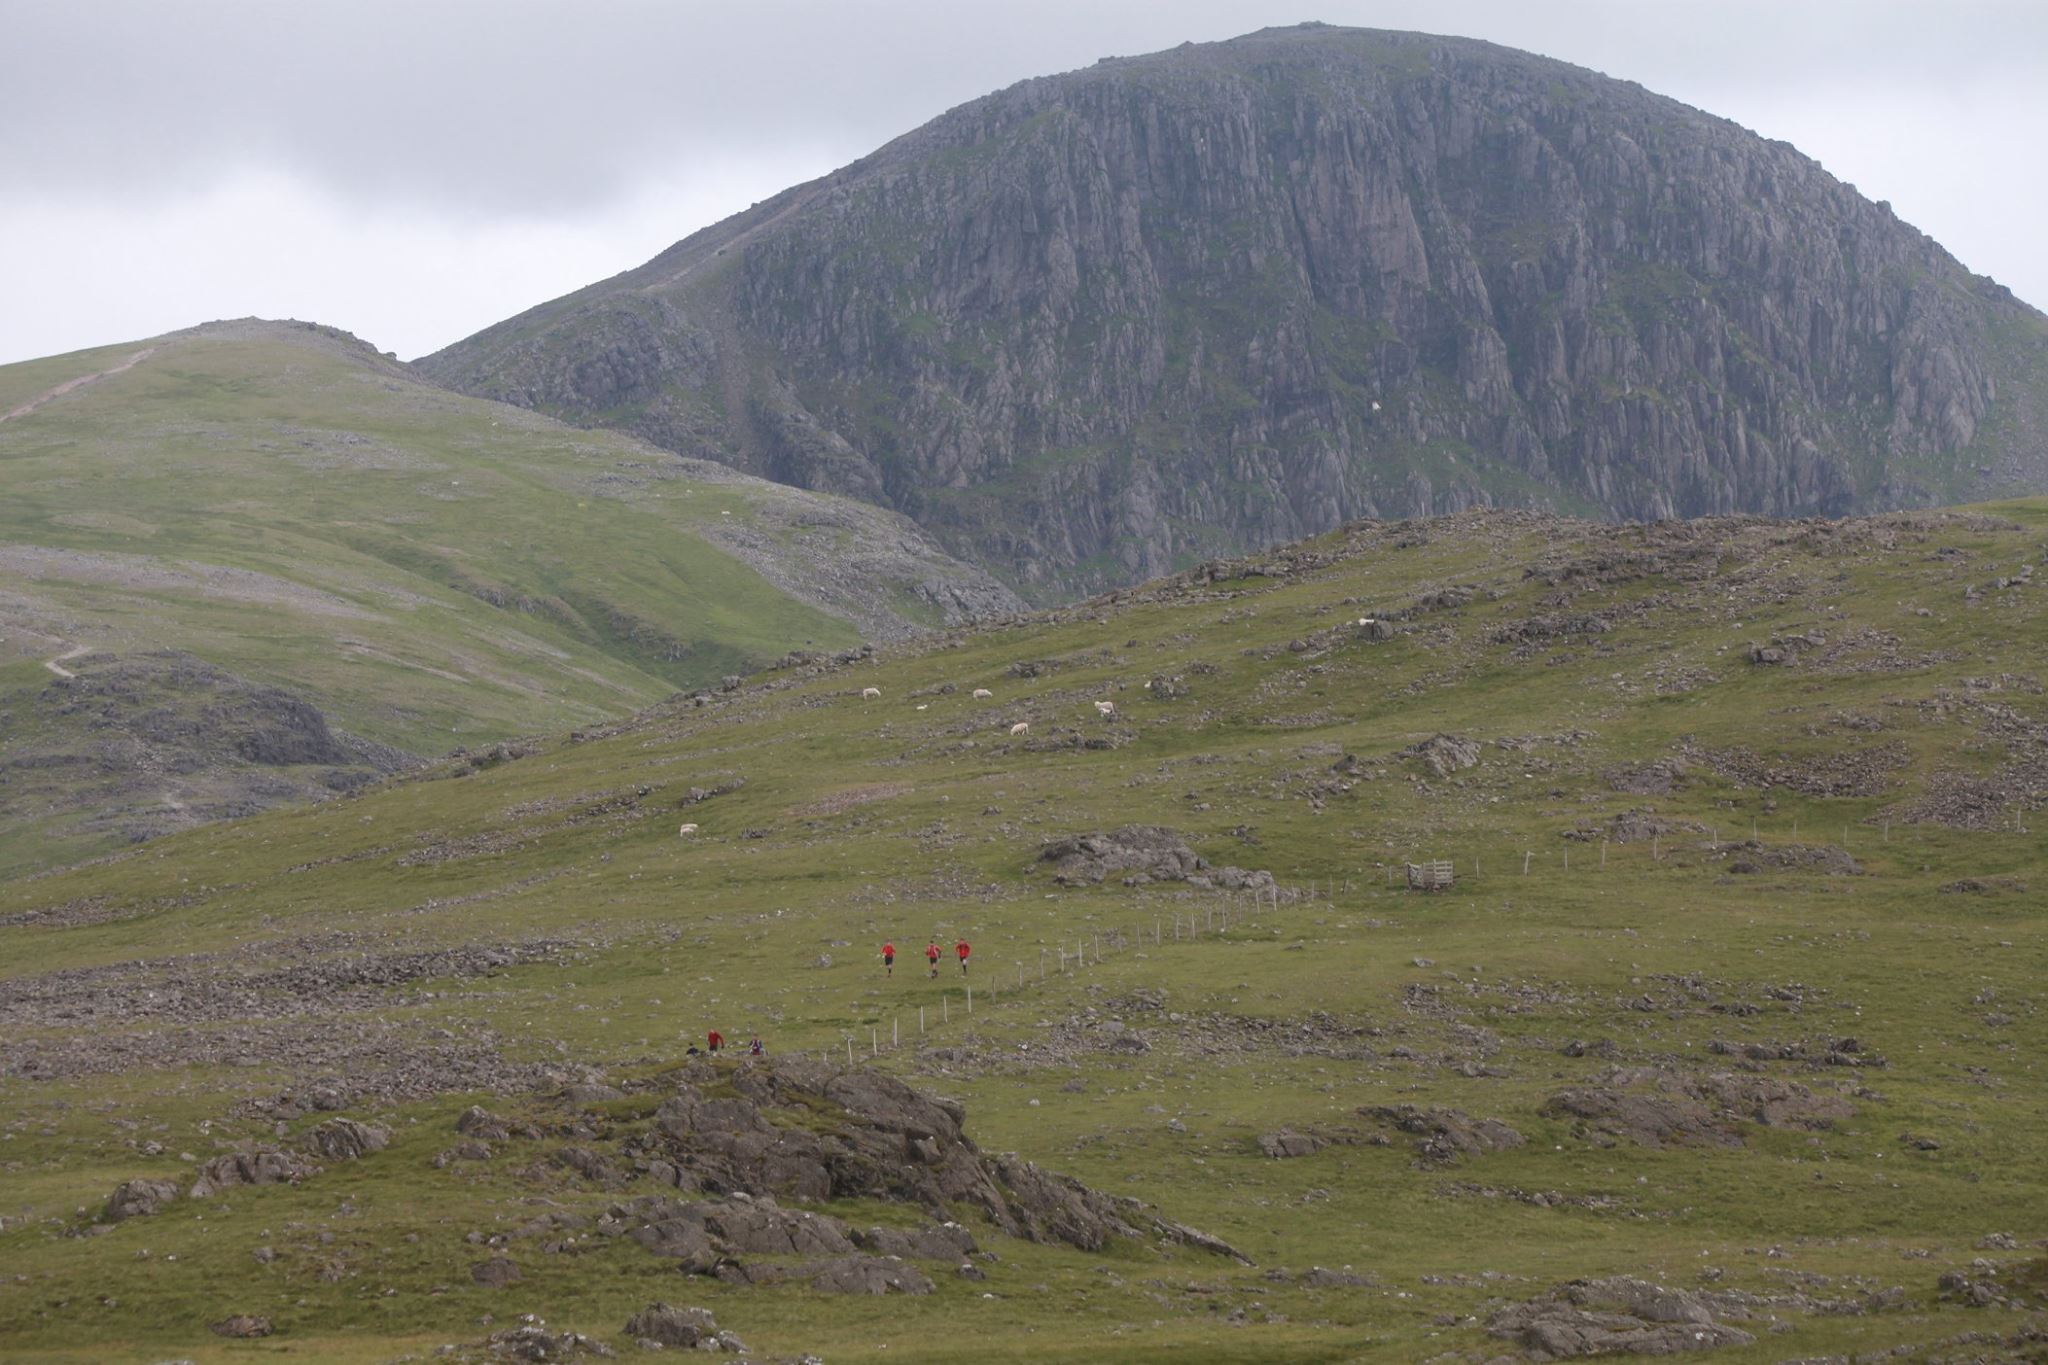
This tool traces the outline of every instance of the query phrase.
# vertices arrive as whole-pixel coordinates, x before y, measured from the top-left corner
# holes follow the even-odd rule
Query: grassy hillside
[[[1624,1274],[1750,1298],[1725,1361],[1837,1358],[1883,1350],[2020,1360],[2044,1297],[2044,848],[2034,825],[2048,785],[2048,631],[2041,600],[2048,502],[1848,522],[1591,525],[1513,513],[1369,526],[1012,625],[893,647],[858,665],[788,669],[482,770],[451,762],[346,800],[181,834],[94,866],[0,885],[0,1153],[6,1174],[0,1348],[16,1360],[238,1360],[262,1348],[345,1362],[424,1354],[534,1314],[632,1350],[625,1318],[654,1300],[705,1305],[761,1355],[851,1360],[1490,1360],[1522,1345],[1487,1333],[1499,1310],[1576,1277]],[[1095,1253],[1004,1238],[957,1209],[996,1257],[971,1281],[936,1263],[931,1297],[875,1299],[687,1276],[627,1238],[551,1234],[535,1215],[591,1213],[658,1187],[630,1164],[684,1045],[711,1027],[788,1052],[848,1056],[965,1103],[967,1133],[1226,1239],[1255,1264],[1134,1240]],[[117,1181],[192,1178],[196,1163],[239,1146],[301,1148],[332,1111],[388,1125],[390,1147],[309,1177],[94,1226]],[[1045,861],[1047,841],[1137,823],[1169,827],[1209,861],[1212,885]],[[463,1160],[454,1120],[473,1101],[536,1129]],[[929,937],[973,942],[973,1013],[962,976],[909,964]],[[1432,1120],[1471,1133],[1492,1119],[1524,1140],[1417,1147]],[[1453,890],[1406,891],[1398,863],[1451,859]],[[244,1346],[207,1331],[230,1314],[267,1315],[276,1335]],[[861,1226],[915,1218],[893,1202],[820,1206]],[[497,1240],[523,1278],[491,1288],[471,1276]],[[1276,1160],[1259,1143],[1286,1130],[1326,1145]],[[1995,1290],[1984,1308],[1937,1284],[1949,1270]],[[552,1097],[600,1077],[627,1093],[610,1101]],[[906,956],[889,979],[876,959],[884,937]]]
[[[5,761],[48,760],[51,750],[20,748],[32,714],[61,753],[76,756],[93,738],[75,731],[45,660],[85,674],[119,656],[178,650],[254,684],[287,688],[355,737],[418,755],[623,715],[680,689],[718,683],[797,648],[834,649],[943,621],[954,584],[967,596],[987,580],[944,558],[901,520],[683,460],[614,434],[573,431],[519,410],[438,391],[357,341],[321,327],[253,322],[217,324],[147,342],[1,368],[0,466],[0,705],[11,718]],[[18,803],[0,813],[0,871],[61,851],[76,856],[122,836],[95,806],[57,824]]]

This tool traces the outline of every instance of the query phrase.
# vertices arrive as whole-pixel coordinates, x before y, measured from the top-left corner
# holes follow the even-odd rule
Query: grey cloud
[[[351,0],[346,3],[126,0],[52,6],[13,0],[0,53],[0,113],[8,130],[0,170],[17,189],[50,193],[163,194],[242,166],[279,166],[317,179],[341,196],[435,205],[453,214],[578,213],[620,195],[653,167],[686,171],[692,158],[757,156],[799,140],[845,161],[950,106],[1019,79],[1192,39],[1216,39],[1294,17],[1248,0],[1197,0],[1152,4],[1067,0],[1005,5],[899,0],[728,3]],[[1795,82],[1897,82],[1908,90],[1959,86],[2019,70],[2047,77],[2048,6],[2003,0],[1934,5],[1873,0],[1759,3],[1754,0],[1599,0],[1552,6],[1502,0],[1324,0],[1321,17],[1337,22],[1464,33],[1548,53],[1705,103],[1717,92]]]

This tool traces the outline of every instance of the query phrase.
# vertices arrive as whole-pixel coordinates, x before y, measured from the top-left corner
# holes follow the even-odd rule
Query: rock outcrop
[[[1723,1317],[1747,1317],[1742,1307],[1722,1305],[1715,1296],[1672,1289],[1628,1276],[1567,1282],[1529,1302],[1504,1308],[1487,1321],[1490,1334],[1519,1342],[1537,1362],[1615,1354],[1663,1355],[1754,1343],[1755,1335],[1719,1320]]]
[[[883,1074],[788,1057],[750,1061],[734,1069],[696,1062],[678,1072],[676,1093],[658,1108],[651,1131],[628,1140],[621,1155],[637,1173],[709,1200],[622,1207],[618,1217],[637,1219],[636,1239],[708,1270],[737,1254],[795,1255],[829,1259],[863,1251],[883,1258],[937,1252],[954,1261],[973,1248],[972,1238],[946,1224],[954,1210],[979,1212],[1005,1235],[1099,1251],[1114,1237],[1157,1238],[1243,1259],[1221,1242],[1158,1217],[1134,1200],[1112,1197],[1013,1156],[982,1152],[965,1133],[962,1106],[921,1093]],[[938,1222],[924,1233],[856,1232],[834,1218],[783,1209],[766,1196],[811,1201],[864,1197],[917,1206]]]
[[[644,266],[502,323],[419,363],[439,382],[588,424],[621,425],[671,450],[906,511],[950,548],[1042,599],[1163,574],[1194,559],[1300,537],[1361,516],[1432,516],[1484,504],[1545,505],[1636,519],[1721,513],[1820,514],[1955,501],[2048,487],[2048,320],[1795,150],[1621,80],[1478,41],[1303,24],[1027,81],[956,109],[854,163],[684,240]]]
[[[1416,1138],[1415,1148],[1424,1164],[1446,1164],[1463,1158],[1507,1150],[1524,1145],[1524,1137],[1510,1126],[1494,1118],[1475,1118],[1453,1108],[1422,1108],[1405,1105],[1375,1107],[1361,1112]]]
[[[1763,1076],[1729,1073],[1696,1075],[1650,1067],[1624,1067],[1611,1070],[1594,1085],[1567,1089],[1554,1095],[1544,1108],[1547,1114],[1574,1120],[1576,1132],[1603,1146],[1625,1141],[1645,1146],[1742,1146],[1742,1122],[1769,1127],[1825,1129],[1855,1113],[1854,1107],[1839,1095],[1815,1091],[1799,1083]]]
[[[1158,881],[1183,882],[1204,889],[1268,891],[1275,886],[1275,880],[1267,870],[1250,871],[1233,866],[1215,867],[1195,853],[1178,832],[1158,826],[1127,826],[1112,831],[1083,833],[1053,840],[1040,849],[1039,862],[1051,864],[1055,881],[1065,885],[1097,884],[1116,875],[1128,886]]]

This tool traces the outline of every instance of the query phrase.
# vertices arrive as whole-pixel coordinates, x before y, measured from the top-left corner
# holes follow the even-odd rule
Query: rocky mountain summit
[[[2048,485],[2048,320],[1795,150],[1621,80],[1481,42],[1305,24],[1030,80],[952,111],[859,161],[684,240],[644,266],[513,318],[419,363],[437,381],[590,425],[619,425],[672,450],[906,511],[952,549],[1042,600],[1157,575],[1201,558],[1320,532],[1352,517],[1444,514],[1478,504],[1521,504],[1633,519],[1724,513],[1827,514],[1956,501]]]

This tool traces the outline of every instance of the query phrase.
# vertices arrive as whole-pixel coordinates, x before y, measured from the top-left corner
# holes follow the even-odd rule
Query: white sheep
[[[973,699],[991,699],[993,695],[991,690],[984,688],[976,688],[971,694]]]
[[[1114,717],[1116,713],[1116,707],[1113,701],[1097,700],[1093,704],[1099,715],[1104,718]]]
[[[696,823],[682,823],[679,828],[679,837],[685,837],[692,836],[698,832],[700,826]]]
[[[920,712],[924,711],[928,709],[928,704],[921,704],[916,705],[914,709]]]
[[[882,694],[879,688],[870,686],[865,688],[862,693],[862,698],[866,700],[879,699]]]
[[[1025,721],[1020,721],[1011,726],[1009,732],[1011,736],[1019,736],[1027,734],[1029,730],[1029,722]]]

